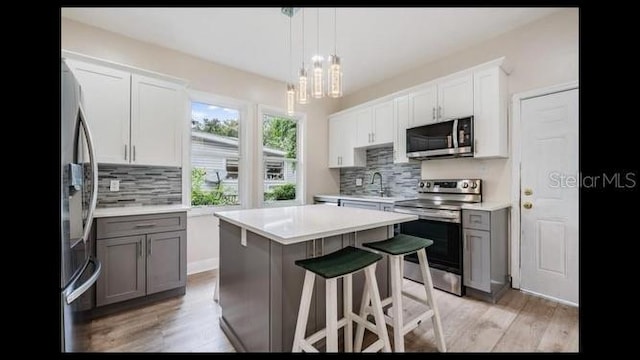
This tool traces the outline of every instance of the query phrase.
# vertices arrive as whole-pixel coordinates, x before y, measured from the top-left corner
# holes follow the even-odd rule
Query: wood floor
[[[436,290],[436,300],[440,311],[448,352],[578,352],[578,309],[510,289],[496,305],[466,297],[462,298]],[[185,296],[162,301],[149,306],[99,318],[92,321],[89,334],[91,351],[100,352],[234,352],[233,348],[219,326],[219,308],[212,298],[216,272],[210,271],[189,276]],[[428,320],[405,337],[406,352],[437,352],[432,323]],[[417,294],[424,291],[419,284],[405,280],[405,287]],[[407,299],[406,309],[407,317],[415,312],[419,305]],[[366,344],[371,336],[366,336]]]

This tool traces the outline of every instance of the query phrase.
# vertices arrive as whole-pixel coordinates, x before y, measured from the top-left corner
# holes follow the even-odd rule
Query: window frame
[[[259,207],[279,207],[300,205],[304,205],[306,200],[306,166],[304,146],[306,138],[306,113],[297,112],[293,115],[287,115],[285,110],[280,108],[259,104],[257,114],[257,147],[256,151],[257,155],[257,165],[261,168],[254,177],[256,182],[256,189],[259,189],[257,202]],[[264,115],[270,115],[284,117],[294,119],[297,123],[296,129],[297,131],[296,138],[297,142],[296,161],[296,198],[293,200],[283,200],[271,202],[265,202],[263,193],[266,169],[265,168],[265,161],[263,153],[263,123]]]
[[[211,215],[216,211],[250,208],[252,204],[250,193],[250,180],[252,176],[250,172],[250,157],[245,155],[250,153],[252,113],[251,106],[249,102],[218,95],[207,92],[189,89],[187,90],[188,98],[186,130],[183,138],[185,145],[183,148],[183,174],[182,178],[183,198],[183,205],[190,207],[189,216],[196,216]],[[192,147],[191,138],[191,112],[193,102],[197,102],[217,106],[236,109],[239,113],[238,126],[238,176],[237,180],[238,184],[238,195],[239,205],[231,205],[221,206],[217,205],[199,206],[196,207],[191,205],[191,172],[192,168],[191,159],[191,151]]]

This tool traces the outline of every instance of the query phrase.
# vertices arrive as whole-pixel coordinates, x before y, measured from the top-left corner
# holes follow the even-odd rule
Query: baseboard
[[[187,275],[189,275],[201,272],[217,269],[219,266],[219,258],[210,258],[207,259],[191,262],[187,264]]]
[[[524,293],[532,295],[550,300],[563,304],[570,306],[577,307],[579,307],[579,304],[575,303],[565,300],[554,297],[539,293],[520,288],[520,291]]]

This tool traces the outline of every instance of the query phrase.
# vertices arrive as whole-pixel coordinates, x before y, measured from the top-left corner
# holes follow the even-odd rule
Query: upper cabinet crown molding
[[[80,61],[123,71],[151,77],[186,86],[189,85],[188,81],[182,78],[177,77],[140,68],[120,63],[91,56],[73,51],[62,49],[61,54],[63,59],[77,60]]]

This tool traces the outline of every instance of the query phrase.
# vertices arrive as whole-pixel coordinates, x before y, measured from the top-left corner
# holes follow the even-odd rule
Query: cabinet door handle
[[[152,243],[151,239],[147,239],[148,255],[149,256],[153,255],[152,254]]]
[[[142,223],[140,224],[136,224],[135,227],[137,228],[152,227],[158,225],[155,223]]]
[[[443,114],[442,107],[440,106],[438,106],[438,118],[441,119],[442,117],[442,112]]]
[[[466,236],[465,237],[465,251],[467,251],[468,253],[469,249],[468,235]]]
[[[133,147],[133,161],[136,161],[136,148],[134,144]]]
[[[432,109],[432,120],[435,120],[436,118],[436,109],[434,106]]]
[[[372,142],[375,142],[375,133],[372,133]]]
[[[124,147],[124,160],[127,160],[127,144],[125,144]]]
[[[142,239],[140,239],[136,245],[137,245],[138,249],[139,257],[142,257],[143,253],[142,252]]]
[[[477,151],[478,145],[477,146],[478,142],[478,141],[476,138],[474,141],[474,153],[475,153],[479,152]]]

